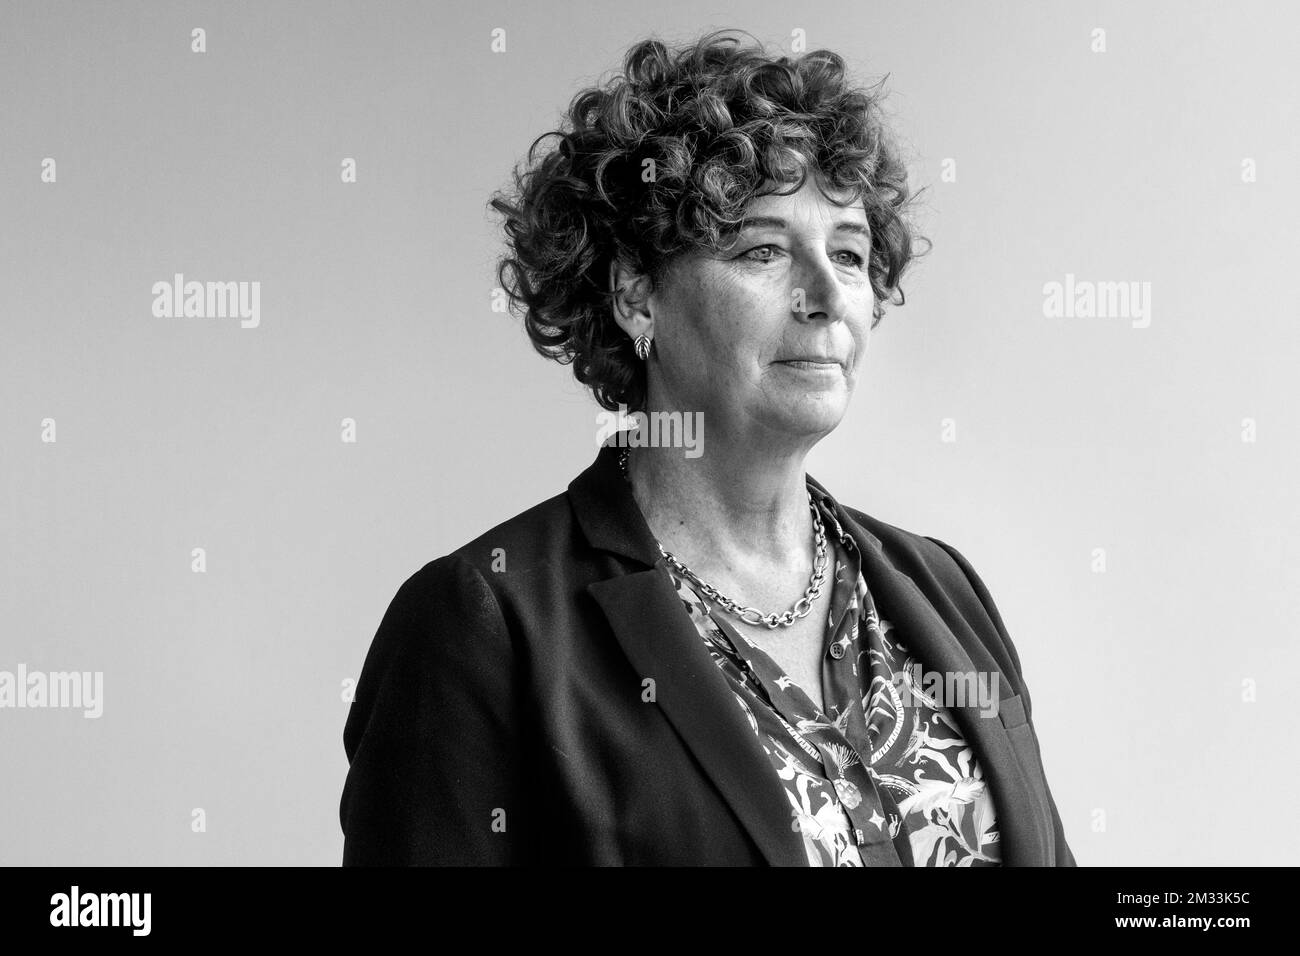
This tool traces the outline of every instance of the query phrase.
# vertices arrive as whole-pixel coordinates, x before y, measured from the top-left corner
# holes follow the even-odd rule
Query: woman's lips
[[[799,370],[813,372],[843,372],[843,365],[837,361],[817,358],[814,359],[801,359],[781,360],[775,363]]]

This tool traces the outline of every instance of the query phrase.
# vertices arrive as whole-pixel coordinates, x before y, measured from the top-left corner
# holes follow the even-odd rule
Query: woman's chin
[[[779,430],[799,434],[826,434],[835,428],[843,418],[847,410],[849,396],[844,391],[808,393],[792,396],[778,407],[771,409],[771,417],[780,423]]]

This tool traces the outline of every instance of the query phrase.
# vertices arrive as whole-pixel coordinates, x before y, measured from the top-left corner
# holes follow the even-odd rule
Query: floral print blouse
[[[802,835],[809,866],[1000,866],[1000,850],[994,802],[977,758],[946,709],[914,683],[917,662],[890,621],[880,618],[862,574],[860,554],[825,503],[819,502],[833,568],[822,677],[827,714],[762,651],[743,637],[722,608],[716,609],[683,577],[666,565],[678,594],[717,666],[722,670],[788,795],[792,828]]]

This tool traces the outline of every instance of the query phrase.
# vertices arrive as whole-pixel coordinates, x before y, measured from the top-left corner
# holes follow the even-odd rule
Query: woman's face
[[[726,434],[758,437],[765,432],[816,440],[833,430],[846,412],[867,347],[875,300],[868,274],[871,241],[866,214],[860,203],[842,208],[824,198],[811,175],[796,194],[761,196],[750,203],[741,229],[723,252],[692,252],[673,263],[662,285],[650,295],[657,360],[649,369],[650,407],[703,412],[709,427]]]

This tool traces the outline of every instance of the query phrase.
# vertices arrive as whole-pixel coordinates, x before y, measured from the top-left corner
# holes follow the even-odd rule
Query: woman
[[[913,254],[905,170],[881,126],[876,98],[848,83],[841,58],[827,51],[776,58],[725,33],[674,51],[651,39],[630,49],[621,76],[575,97],[555,146],[516,175],[513,193],[493,199],[510,239],[500,275],[538,351],[572,365],[603,408],[695,415],[708,427],[700,450],[613,440],[566,490],[422,568],[402,585],[378,628],[343,733],[350,766],[341,808],[346,864],[475,864],[1074,865],[1044,773],[1018,657],[985,586],[956,549],[842,506],[803,469],[807,453],[841,421],[863,369],[870,336]]]

